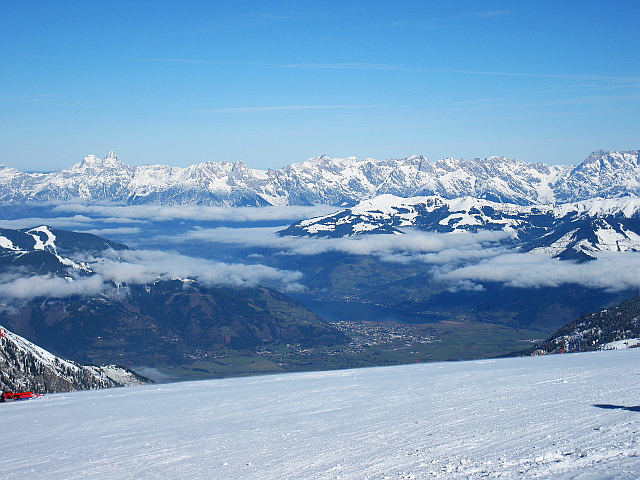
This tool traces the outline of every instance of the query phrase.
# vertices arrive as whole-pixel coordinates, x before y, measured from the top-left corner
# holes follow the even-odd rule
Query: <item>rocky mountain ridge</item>
[[[103,160],[91,155],[72,167],[49,173],[25,173],[0,165],[0,203],[79,201],[85,202],[114,201],[129,204],[154,204],[171,205],[194,204],[226,206],[305,205],[329,204],[339,206],[352,206],[361,201],[385,194],[407,197],[437,195],[448,199],[466,196],[522,205],[574,202],[594,197],[613,198],[640,195],[640,162],[637,150],[614,152],[601,150],[593,153],[579,166],[532,164],[499,156],[470,160],[449,158],[433,162],[422,156],[385,160],[347,158],[334,160],[325,155],[278,169],[260,170],[250,168],[241,162],[205,162],[182,168],[163,165],[130,166],[123,163],[112,151]]]
[[[146,385],[150,381],[125,368],[114,365],[92,366],[84,366],[58,357],[43,349],[22,337],[0,327],[0,390],[11,391],[33,391],[39,393],[52,393],[123,386]]]

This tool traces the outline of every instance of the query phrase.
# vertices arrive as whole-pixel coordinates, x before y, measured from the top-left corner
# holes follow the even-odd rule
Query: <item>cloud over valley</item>
[[[603,252],[596,260],[580,263],[555,259],[541,253],[509,253],[482,260],[476,263],[447,271],[443,269],[435,273],[434,278],[438,280],[453,283],[465,282],[469,285],[477,285],[483,282],[497,282],[512,287],[530,288],[543,287],[556,287],[567,284],[577,284],[585,287],[618,291],[629,289],[640,289],[640,252]]]
[[[0,278],[0,297],[18,300],[43,296],[58,297],[70,295],[109,293],[114,284],[144,284],[158,280],[193,279],[207,286],[226,284],[241,286],[264,284],[286,291],[303,291],[311,271],[304,268],[311,256],[334,253],[333,261],[340,262],[340,255],[369,257],[389,268],[408,268],[421,272],[428,281],[448,285],[451,290],[480,290],[488,283],[523,288],[550,287],[575,284],[590,288],[614,291],[640,288],[640,252],[600,252],[596,260],[583,263],[556,260],[543,253],[522,253],[511,241],[511,234],[501,231],[435,233],[406,228],[403,235],[379,234],[334,238],[280,236],[276,233],[299,219],[335,211],[335,207],[253,207],[227,208],[192,205],[167,207],[150,205],[138,206],[111,204],[86,205],[66,202],[49,206],[48,215],[1,221],[0,226],[7,228],[22,228],[45,224],[97,235],[130,245],[134,250],[107,253],[99,257],[85,256],[75,259],[87,263],[94,274],[90,277],[69,275],[67,280],[48,276],[16,276],[5,272]]]
[[[382,262],[403,265],[422,265],[434,281],[450,284],[452,289],[482,290],[482,283],[500,283],[506,286],[522,288],[555,287],[568,284],[577,284],[585,287],[615,291],[630,289],[640,289],[640,252],[600,252],[595,260],[582,263],[552,258],[549,254],[520,251],[508,242],[509,234],[499,231],[483,231],[476,233],[433,233],[410,230],[404,235],[371,235],[337,238],[324,238],[277,236],[277,228],[247,228],[239,229],[222,227],[211,229],[196,228],[164,240],[176,244],[224,244],[271,250],[274,255],[291,256],[294,265],[296,257],[300,257],[299,261],[304,263],[304,257],[326,253],[374,257]],[[259,259],[261,254],[252,252],[251,257]]]
[[[80,259],[92,270],[92,274],[80,275],[71,270],[64,278],[50,274],[35,275],[16,270],[3,273],[0,277],[0,297],[11,302],[29,300],[40,297],[57,298],[79,295],[95,296],[100,294],[113,295],[120,291],[120,285],[147,284],[157,281],[180,279],[184,281],[193,280],[206,287],[225,285],[244,287],[252,287],[260,284],[272,286],[285,291],[296,291],[304,288],[299,282],[303,276],[300,272],[280,269],[258,264],[227,263],[190,257],[176,253],[151,250],[128,250],[124,251],[106,251],[104,256],[87,256]]]

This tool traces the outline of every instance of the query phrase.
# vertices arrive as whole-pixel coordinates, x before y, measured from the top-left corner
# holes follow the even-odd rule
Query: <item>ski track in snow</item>
[[[404,479],[549,478],[569,480],[636,479],[640,477],[640,348],[617,351],[363,369],[251,377],[48,395],[34,400],[1,405],[0,472],[1,479],[272,479]]]

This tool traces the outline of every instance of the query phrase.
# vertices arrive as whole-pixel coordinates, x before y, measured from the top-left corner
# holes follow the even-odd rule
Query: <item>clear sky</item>
[[[577,164],[596,149],[625,150],[640,148],[640,1],[616,1],[375,1],[269,2],[249,1],[20,1],[0,0],[0,163],[24,170],[47,170],[68,167],[90,153],[102,157],[114,149],[126,164],[154,163],[183,166],[204,161],[241,161],[254,168],[277,168],[320,155],[382,159],[421,154],[435,160],[447,157],[469,158],[502,155],[530,162]]]

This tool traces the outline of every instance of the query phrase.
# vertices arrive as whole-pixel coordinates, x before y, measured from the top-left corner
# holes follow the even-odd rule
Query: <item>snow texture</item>
[[[0,406],[0,420],[5,434],[0,437],[0,477],[4,479],[199,479],[415,479],[544,478],[584,480],[609,479],[637,479],[640,475],[640,348],[626,350],[480,361],[421,364],[353,370],[291,374],[58,394]]]
[[[605,350],[620,349],[625,349],[629,348],[640,347],[640,339],[636,338],[634,339],[627,339],[619,340],[605,344],[604,347]]]

